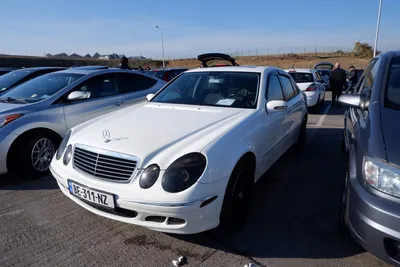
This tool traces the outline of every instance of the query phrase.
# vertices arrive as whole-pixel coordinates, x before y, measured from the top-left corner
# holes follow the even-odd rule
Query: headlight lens
[[[7,115],[9,116],[0,117],[0,128],[4,126],[14,120],[22,116],[24,114],[15,114],[13,115]]]
[[[367,183],[376,189],[385,193],[389,194],[393,196],[400,197],[400,169],[394,166],[372,158],[366,156],[364,159],[363,169],[364,177]]]
[[[160,170],[159,166],[155,164],[153,164],[146,168],[146,169],[142,174],[140,178],[139,183],[140,187],[144,189],[147,189],[154,185],[154,184],[157,180],[159,176]]]
[[[72,155],[72,145],[69,145],[66,150],[64,154],[63,161],[64,165],[68,165],[71,159]]]
[[[164,174],[162,180],[162,186],[164,190],[171,193],[175,193],[183,191],[190,187],[200,178],[204,171],[206,166],[206,159],[204,155],[200,153],[190,153],[178,159],[170,165]]]
[[[64,137],[60,145],[59,146],[59,147],[56,154],[56,159],[59,160],[64,152],[68,143],[71,133],[71,130],[69,131],[68,131],[66,135]]]

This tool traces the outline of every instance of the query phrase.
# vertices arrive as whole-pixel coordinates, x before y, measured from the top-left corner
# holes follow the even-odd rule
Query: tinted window
[[[19,81],[27,76],[31,73],[31,71],[23,70],[16,70],[18,71],[13,71],[8,73],[1,76],[0,77],[0,92],[5,90],[12,86]]]
[[[307,83],[314,82],[314,77],[312,73],[308,73],[294,72],[289,72],[288,74],[291,76],[296,83]]]
[[[398,56],[394,58],[393,59],[390,65],[389,75],[386,89],[385,106],[387,106],[394,109],[400,109],[400,57]]]
[[[2,95],[2,99],[8,97],[25,99],[26,101],[33,102],[40,101],[46,99],[80,78],[84,76],[84,74],[62,73],[50,73],[30,80],[22,84],[15,87],[11,90]]]
[[[294,89],[289,78],[284,76],[280,75],[280,79],[282,86],[285,99],[289,99],[293,97],[296,93],[297,94]]]
[[[154,75],[156,77],[160,79],[163,79],[165,71],[156,71]]]
[[[277,75],[271,75],[269,78],[268,84],[267,95],[267,101],[276,100],[284,100],[284,99],[280,82]]]
[[[260,74],[258,73],[232,72],[214,71],[208,72],[198,72],[184,73],[178,77],[153,98],[152,102],[170,103],[179,104],[198,105],[245,108],[255,108],[257,103],[257,95],[258,91]]]
[[[370,63],[365,71],[361,82],[360,81],[360,86],[358,91],[360,94],[369,92],[372,88],[378,71],[381,64],[380,65],[381,61],[380,59],[373,59]]]
[[[113,75],[99,75],[101,76],[97,76],[90,79],[81,86],[75,90],[74,91],[78,90],[89,93],[89,99],[108,96],[118,94],[115,80]]]
[[[134,74],[121,74],[117,76],[118,90],[119,93],[126,93],[144,90],[148,89],[155,85],[157,81],[151,78],[145,76]]]

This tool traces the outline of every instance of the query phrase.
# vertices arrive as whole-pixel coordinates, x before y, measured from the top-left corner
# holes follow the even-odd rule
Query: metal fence
[[[232,57],[255,56],[270,56],[291,55],[295,54],[299,55],[303,55],[308,54],[308,55],[329,56],[337,56],[343,55],[346,53],[353,52],[353,48],[339,47],[325,47],[313,46],[315,47],[307,46],[302,46],[300,47],[288,47],[266,48],[262,48],[250,50],[237,51],[231,52],[221,52],[227,54]],[[165,60],[182,60],[193,59],[197,58],[197,55],[177,56],[168,56],[168,50],[166,50],[166,55]],[[158,56],[156,57],[148,57],[157,60],[163,60]]]

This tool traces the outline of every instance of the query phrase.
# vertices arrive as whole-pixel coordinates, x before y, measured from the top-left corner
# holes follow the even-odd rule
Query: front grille
[[[128,182],[130,179],[136,167],[138,162],[134,158],[130,159],[129,156],[124,155],[114,152],[107,151],[103,151],[98,149],[93,149],[84,147],[76,146],[74,150],[73,161],[73,166],[83,172],[91,176],[96,178],[115,181],[120,182]]]

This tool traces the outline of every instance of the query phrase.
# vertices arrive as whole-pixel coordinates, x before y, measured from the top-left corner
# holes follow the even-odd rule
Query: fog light
[[[69,145],[66,150],[64,155],[63,160],[64,165],[68,165],[72,157],[72,145]]]

